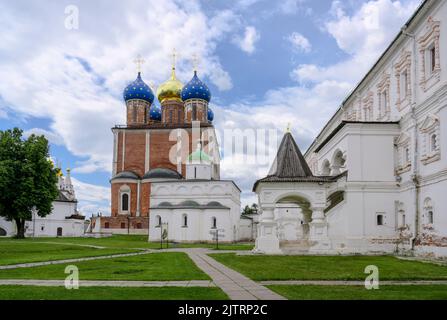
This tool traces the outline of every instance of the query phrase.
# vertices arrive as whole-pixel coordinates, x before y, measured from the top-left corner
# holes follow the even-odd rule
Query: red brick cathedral
[[[211,146],[210,142],[215,136],[214,128],[212,124],[214,115],[209,106],[211,95],[207,86],[198,78],[196,69],[191,80],[185,86],[176,78],[175,67],[173,65],[170,79],[159,86],[156,95],[161,107],[156,106],[154,92],[142,79],[141,72],[138,72],[137,78],[124,89],[123,96],[126,106],[127,121],[126,125],[116,126],[112,129],[114,141],[113,168],[111,183],[111,216],[98,218],[95,222],[100,230],[116,233],[139,233],[146,234],[149,226],[151,183],[162,180],[173,179],[183,179],[186,175],[186,162],[192,150],[192,146],[203,145],[204,149]],[[219,179],[218,151],[212,166],[213,176]],[[206,131],[209,139],[203,139]],[[179,139],[183,140],[180,148]]]

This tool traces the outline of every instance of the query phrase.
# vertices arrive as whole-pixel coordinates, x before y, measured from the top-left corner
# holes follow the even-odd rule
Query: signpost
[[[213,235],[213,240],[217,241],[216,242],[216,250],[218,250],[219,246],[218,248],[219,242],[219,238],[223,238],[225,230],[223,229],[219,229],[213,228],[210,230],[210,234]]]
[[[168,224],[167,222],[165,223],[161,223],[160,228],[160,249],[163,249],[163,241],[166,240],[166,244],[168,249]]]

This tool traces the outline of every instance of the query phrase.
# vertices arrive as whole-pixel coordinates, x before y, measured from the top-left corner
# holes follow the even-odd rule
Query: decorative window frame
[[[350,121],[357,121],[357,111],[355,106],[356,102],[351,102],[353,103],[349,103],[345,108],[344,117],[345,120]]]
[[[378,113],[377,120],[389,120],[390,118],[390,74],[384,72],[380,81],[377,86],[378,106]],[[384,99],[385,101],[385,105],[383,105],[383,104]],[[383,100],[383,95],[385,95],[385,100],[384,98]]]
[[[440,21],[436,21],[431,17],[429,17],[427,22],[426,29],[426,33],[418,39],[420,57],[421,62],[420,85],[424,92],[426,92],[437,83],[440,81],[441,75],[440,52]],[[431,67],[429,66],[430,60],[428,57],[430,53],[429,50],[434,47],[435,49],[435,66],[433,71],[430,70]]]
[[[422,135],[422,145],[421,162],[426,165],[435,161],[440,160],[441,156],[440,147],[440,123],[439,119],[436,115],[430,114],[425,118],[420,127],[420,131]],[[432,150],[432,145],[431,138],[434,133],[436,136],[436,146],[435,150]]]
[[[434,208],[432,199],[430,197],[426,197],[428,198],[425,198],[423,208],[423,229],[426,230],[431,230],[435,224],[434,213]],[[433,216],[432,215],[433,220],[431,223],[429,220],[429,215],[428,217],[429,212],[432,212]]]
[[[402,173],[410,171],[411,167],[411,157],[410,155],[410,159],[406,159],[406,150],[408,149],[411,155],[410,141],[411,141],[410,137],[407,133],[403,132],[402,132],[397,139],[396,138],[395,144],[397,148],[397,159],[396,174],[398,175]]]
[[[403,110],[406,106],[410,105],[412,95],[411,84],[412,79],[411,78],[411,51],[403,51],[398,61],[395,65],[395,73],[397,88],[397,97],[396,106],[399,111]],[[401,90],[401,76],[405,71],[407,75],[406,95],[402,97]]]
[[[372,91],[369,91],[363,99],[364,121],[372,121],[373,119],[374,114],[373,110],[374,100],[374,95]]]
[[[122,185],[119,190],[118,207],[118,213],[122,215],[126,215],[130,214],[131,206],[131,190],[129,186],[127,185]],[[124,211],[122,209],[122,196],[125,194],[129,195],[128,196],[128,210]]]

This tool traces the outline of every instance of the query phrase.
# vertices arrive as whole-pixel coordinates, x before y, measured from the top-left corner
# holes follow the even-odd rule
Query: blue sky
[[[0,0],[0,130],[19,126],[27,133],[45,134],[51,143],[51,154],[65,168],[72,168],[80,210],[88,216],[98,211],[109,212],[109,183],[112,161],[112,140],[111,127],[125,122],[125,106],[122,100],[122,89],[137,76],[133,59],[140,53],[146,61],[142,68],[144,80],[156,86],[168,78],[173,47],[179,54],[177,69],[179,79],[186,83],[192,76],[191,58],[195,54],[199,56],[199,75],[209,86],[213,95],[211,105],[214,110],[216,130],[254,128],[277,129],[283,131],[290,121],[295,139],[304,151],[347,94],[368,70],[419,4],[420,0],[373,0],[369,1],[297,0],[270,1],[264,0],[226,0],[180,1],[138,0],[122,1],[114,0],[78,1]],[[254,181],[267,173],[268,165],[234,165],[224,157],[222,164],[222,177],[235,180],[243,191],[242,200],[244,204],[256,201],[250,189]],[[79,11],[79,29],[66,29],[66,7],[74,4]]]

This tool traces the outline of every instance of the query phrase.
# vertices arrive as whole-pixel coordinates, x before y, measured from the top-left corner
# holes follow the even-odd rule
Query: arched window
[[[121,197],[121,207],[122,211],[128,211],[129,209],[129,194],[127,193],[123,193]]]
[[[161,227],[162,223],[162,219],[160,215],[157,215],[155,218],[156,223],[155,227]]]
[[[426,198],[424,201],[424,219],[426,224],[433,224],[434,222],[434,211],[433,204],[431,198]]]
[[[330,174],[330,164],[328,160],[327,159],[323,161],[322,168],[322,175],[325,176],[329,176]]]
[[[216,217],[212,217],[211,221],[212,223],[212,229],[216,229],[217,227],[217,219]]]
[[[405,159],[406,163],[409,163],[410,161],[410,150],[407,146],[407,148],[405,148]]]
[[[427,221],[429,224],[433,224],[433,212],[431,209],[429,212],[428,210],[427,217]]]
[[[430,140],[430,148],[431,146],[430,150],[433,152],[436,151],[437,147],[437,138],[436,134],[432,134]]]
[[[188,218],[186,214],[183,214],[182,217],[182,227],[187,227],[188,225]]]

